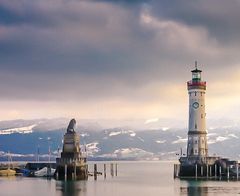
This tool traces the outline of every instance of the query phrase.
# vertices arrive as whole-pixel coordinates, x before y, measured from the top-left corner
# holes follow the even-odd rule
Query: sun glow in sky
[[[230,2],[226,0],[198,0],[190,3],[186,0],[161,1],[147,0],[131,1],[121,0],[117,1],[103,0],[11,0],[1,0],[0,5],[0,112],[1,120],[21,118],[53,118],[58,117],[95,118],[113,118],[117,119],[138,118],[152,119],[165,118],[187,120],[188,110],[188,98],[186,82],[191,79],[191,71],[194,67],[194,61],[198,60],[199,68],[203,70],[203,79],[207,81],[206,108],[208,118],[216,119],[221,118],[240,119],[240,58],[239,53],[240,29],[239,25],[240,11],[240,2],[236,0]]]

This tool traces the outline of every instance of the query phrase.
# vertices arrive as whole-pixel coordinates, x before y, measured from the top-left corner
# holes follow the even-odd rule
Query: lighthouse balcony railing
[[[190,86],[206,86],[206,82],[204,81],[189,81],[186,83]]]
[[[206,86],[207,83],[204,81],[189,81],[186,83],[190,86],[198,86],[198,85],[202,86]]]
[[[204,81],[188,81],[187,84],[189,90],[192,89],[201,89],[206,90],[206,82]]]

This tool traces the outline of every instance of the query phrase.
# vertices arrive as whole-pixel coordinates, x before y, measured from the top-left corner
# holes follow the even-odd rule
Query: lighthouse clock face
[[[193,108],[196,109],[199,107],[199,103],[198,102],[194,102],[192,105]]]

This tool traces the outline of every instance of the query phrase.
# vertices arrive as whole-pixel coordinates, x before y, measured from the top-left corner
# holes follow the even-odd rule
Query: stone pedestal
[[[64,140],[63,149],[61,154],[61,158],[57,158],[56,161],[57,166],[56,173],[56,177],[60,180],[84,180],[88,178],[88,170],[86,156],[83,155],[80,148],[80,138],[78,134],[76,133],[74,129],[76,122],[73,118],[69,124],[67,131],[64,136]]]

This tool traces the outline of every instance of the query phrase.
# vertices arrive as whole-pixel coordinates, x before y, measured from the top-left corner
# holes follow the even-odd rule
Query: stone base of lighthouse
[[[181,164],[191,165],[194,164],[206,164],[211,165],[209,164],[214,164],[215,162],[216,161],[220,159],[220,157],[212,156],[211,158],[210,156],[206,157],[202,157],[196,156],[197,157],[191,156],[193,157],[181,157],[179,160]]]
[[[219,157],[205,157],[205,161],[204,162],[201,160],[193,158],[182,157],[179,159],[180,163],[181,164],[175,164],[174,167],[174,177],[183,178],[181,179],[189,178],[210,179],[231,179],[238,180],[240,177],[240,172],[239,163],[236,161],[232,161],[228,159]]]
[[[182,177],[189,177],[193,176],[193,178],[196,174],[197,173],[195,172],[199,173],[199,168],[202,168],[206,173],[206,168],[215,164],[216,164],[217,161],[220,160],[220,157],[182,157],[178,160],[180,161],[180,166],[179,175]],[[196,167],[197,167],[197,171],[196,172]]]

